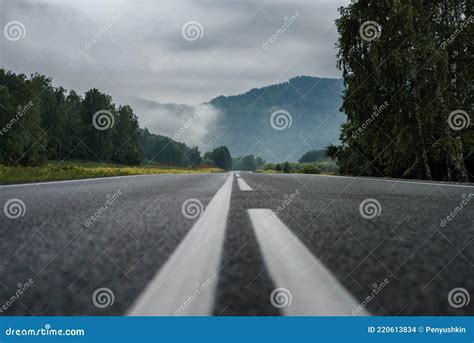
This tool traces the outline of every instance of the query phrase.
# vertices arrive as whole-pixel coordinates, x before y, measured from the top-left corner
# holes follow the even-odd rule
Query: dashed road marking
[[[239,187],[241,191],[251,191],[253,190],[246,182],[243,178],[237,178],[237,180]]]
[[[268,270],[275,283],[276,287],[287,289],[291,295],[291,303],[282,309],[283,314],[291,316],[350,316],[354,310],[360,305],[356,300],[330,272],[270,209],[249,209],[248,213]],[[359,310],[357,315],[370,315],[366,309]]]

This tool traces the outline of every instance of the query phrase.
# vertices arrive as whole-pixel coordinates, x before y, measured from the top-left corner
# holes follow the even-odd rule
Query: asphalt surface
[[[474,186],[453,186],[384,180],[306,175],[257,174],[239,173],[253,190],[242,192],[234,178],[213,311],[213,315],[278,315],[283,313],[270,302],[270,293],[278,286],[272,279],[257,242],[247,211],[253,208],[271,209],[279,214],[280,219],[333,274],[348,291],[374,315],[474,315],[474,197],[443,226],[440,222],[458,207],[465,196],[474,193]],[[11,220],[0,212],[0,306],[8,304],[0,315],[124,315],[197,221],[183,216],[181,206],[187,199],[198,199],[205,208],[227,178],[228,174],[152,175],[33,185],[0,187],[0,202],[3,206],[9,199],[16,198],[23,200],[26,210],[23,217]],[[91,300],[93,292],[104,286],[114,291],[114,303],[104,308],[97,307]],[[448,293],[455,288],[464,288],[472,299],[458,309],[448,302]],[[361,216],[360,205],[365,199],[375,199],[380,205],[380,214],[370,219]],[[111,205],[88,227],[84,223],[113,197]],[[29,278],[35,282],[17,299],[10,299]],[[382,283],[385,287],[367,302],[375,286]]]

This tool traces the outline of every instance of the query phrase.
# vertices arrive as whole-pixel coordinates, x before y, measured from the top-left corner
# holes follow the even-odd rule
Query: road
[[[239,173],[218,174],[144,175],[0,187],[0,201],[5,210],[0,216],[0,315],[474,315],[474,186],[333,176]]]

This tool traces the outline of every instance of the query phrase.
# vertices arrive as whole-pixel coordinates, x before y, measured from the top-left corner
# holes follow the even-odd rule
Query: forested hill
[[[291,78],[288,82],[257,89],[253,89],[244,94],[233,96],[221,96],[214,99],[209,103],[222,111],[217,123],[215,137],[220,137],[218,143],[229,147],[233,156],[242,156],[250,153],[262,157],[268,161],[279,161],[284,160],[295,161],[310,149],[323,148],[332,143],[337,143],[340,130],[340,124],[345,120],[345,116],[339,111],[343,89],[343,82],[338,79],[329,79],[304,76]],[[272,115],[276,111],[281,111],[276,113],[271,121]]]
[[[129,105],[118,106],[113,103],[112,97],[96,89],[91,89],[82,96],[72,90],[68,92],[63,88],[53,86],[52,79],[40,74],[34,74],[29,77],[0,69],[0,165],[21,165],[28,166],[43,165],[49,160],[67,160],[75,159],[133,165],[139,164],[143,159],[168,165],[188,167],[201,163],[200,153],[197,147],[191,147],[166,137],[150,133],[147,129],[140,129],[137,116]]]

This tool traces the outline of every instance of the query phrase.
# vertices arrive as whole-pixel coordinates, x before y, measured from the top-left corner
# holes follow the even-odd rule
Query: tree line
[[[27,76],[0,69],[0,165],[33,166],[43,165],[49,160],[84,160],[116,163],[130,165],[138,165],[142,161],[154,162],[165,165],[184,167],[194,167],[204,164],[220,167],[227,170],[231,168],[231,157],[227,148],[223,146],[207,153],[204,161],[197,146],[190,147],[183,143],[177,142],[168,137],[150,133],[148,129],[139,127],[138,119],[130,106],[116,106],[110,96],[95,89],[88,90],[83,97],[73,90],[68,92],[62,87],[53,86],[51,78],[38,74]]]
[[[360,0],[340,9],[340,17],[336,22],[339,38],[338,66],[342,71],[346,89],[343,99],[342,111],[346,113],[348,118],[341,130],[341,145],[328,147],[327,154],[338,161],[341,173],[346,174],[460,181],[473,180],[474,168],[474,128],[470,124],[474,103],[473,72],[474,54],[472,40],[474,33],[474,20],[472,0],[435,0],[407,1],[387,0],[383,1]]]

